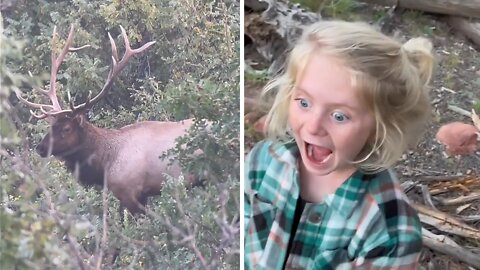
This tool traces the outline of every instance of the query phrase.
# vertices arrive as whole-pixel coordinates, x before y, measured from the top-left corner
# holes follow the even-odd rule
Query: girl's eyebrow
[[[298,93],[299,91],[302,95],[303,94],[310,98],[312,97],[306,90],[298,86],[294,86],[294,91]]]

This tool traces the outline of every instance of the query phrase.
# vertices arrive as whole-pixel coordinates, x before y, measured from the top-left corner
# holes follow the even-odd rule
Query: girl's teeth
[[[317,162],[323,163],[324,162],[329,158],[332,153],[329,149],[307,143],[306,152],[308,153],[306,153],[309,158]]]

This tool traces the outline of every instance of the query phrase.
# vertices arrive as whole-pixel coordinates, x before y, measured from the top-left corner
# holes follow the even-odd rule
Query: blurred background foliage
[[[239,105],[240,99],[239,76],[239,2],[227,0],[139,0],[135,1],[105,0],[34,1],[24,0],[6,0],[1,3],[0,46],[0,269],[239,269],[239,159],[240,155],[239,128]],[[19,90],[32,101],[41,102],[43,97],[31,89],[48,85],[50,68],[51,36],[56,24],[62,45],[72,23],[76,30],[74,47],[88,44],[92,47],[68,55],[59,72],[58,80],[61,85],[59,99],[67,102],[67,91],[79,103],[84,101],[89,91],[96,93],[101,89],[109,70],[111,51],[107,33],[111,33],[122,54],[124,45],[120,35],[120,24],[125,28],[133,48],[153,40],[157,42],[144,53],[134,58],[116,80],[112,89],[89,113],[89,120],[99,127],[116,128],[142,120],[180,120],[192,117],[198,119],[188,135],[178,141],[189,144],[189,149],[174,148],[167,158],[179,159],[182,165],[190,170],[206,171],[210,173],[203,187],[186,189],[179,179],[170,179],[160,195],[149,201],[149,214],[121,219],[118,210],[119,201],[110,194],[106,197],[108,212],[104,223],[102,190],[80,186],[60,162],[53,158],[41,159],[32,148],[48,130],[47,121],[31,119],[28,108],[19,103],[12,91]],[[192,154],[200,148],[203,154]],[[212,124],[205,130],[207,120]]]

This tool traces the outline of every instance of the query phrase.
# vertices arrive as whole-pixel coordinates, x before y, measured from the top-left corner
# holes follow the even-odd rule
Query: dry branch
[[[245,12],[244,23],[245,34],[253,44],[255,48],[270,65],[268,72],[271,75],[277,73],[281,68],[285,60],[285,52],[297,39],[301,35],[303,27],[319,20],[321,15],[307,11],[302,8],[298,5],[289,5],[288,1],[276,0],[249,0],[245,2],[245,8],[255,12]]]
[[[441,231],[469,238],[480,240],[480,231],[475,228],[468,225],[445,213],[427,207],[422,205],[416,204],[412,204],[419,214],[420,219],[422,223],[427,224],[433,226]]]
[[[421,178],[422,182],[424,179],[425,181],[444,182],[453,180],[457,180],[465,176],[461,175],[455,175],[447,176],[443,175],[445,176],[422,176]]]
[[[469,117],[471,117],[471,112],[470,112],[466,110],[461,108],[454,105],[448,105],[448,109],[449,109],[462,115]]]
[[[473,42],[475,44],[480,47],[480,22],[472,22],[469,20],[465,18],[456,16],[449,16],[447,20],[447,23],[455,29],[460,32]],[[480,6],[480,1],[475,1],[478,2]],[[478,14],[477,13],[477,17],[480,17]]]
[[[460,246],[451,239],[445,236],[441,235],[436,235],[425,229],[422,229],[422,238],[424,245],[433,250],[439,252],[443,253],[449,256],[457,259],[469,265],[477,268],[480,267],[480,258],[479,254],[475,254],[464,248]]]
[[[456,0],[391,0],[360,0],[364,2],[377,4],[387,6],[396,6],[409,9],[421,10],[422,11],[450,15],[456,15],[468,17],[480,18],[480,1],[476,0],[464,0],[460,1]]]
[[[470,193],[471,190],[479,189],[480,185],[480,180],[477,176],[469,175],[465,175],[455,179],[453,178],[447,181],[437,181],[436,183],[430,184],[430,195],[436,195],[447,192],[456,191],[461,191]],[[464,202],[463,200],[458,203]]]
[[[435,234],[424,228],[422,228],[422,236],[424,239],[427,238],[432,239],[438,242],[445,244],[447,244],[453,247],[459,247],[459,245],[453,240],[447,236],[443,235],[439,235]]]
[[[475,127],[480,131],[480,118],[477,114],[475,110],[476,109],[472,109],[471,111],[471,115],[472,121],[473,122]]]
[[[475,200],[480,199],[480,194],[479,192],[475,192],[465,196],[461,196],[457,198],[451,199],[445,199],[437,198],[436,200],[441,204],[445,206],[448,206],[460,204],[470,202]]]
[[[471,222],[475,222],[480,221],[480,215],[471,215],[469,216],[458,216],[458,218],[464,220],[462,221]]]
[[[470,207],[471,207],[471,205],[473,204],[469,203],[458,207],[457,208],[455,212],[458,215],[462,212]]]
[[[431,208],[436,209],[436,208],[432,200],[431,195],[429,191],[427,186],[422,184],[420,185],[421,189],[425,204],[426,204],[431,207]]]

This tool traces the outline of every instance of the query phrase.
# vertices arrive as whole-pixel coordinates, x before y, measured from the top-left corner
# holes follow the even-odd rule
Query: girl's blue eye
[[[304,99],[298,99],[299,104],[302,108],[306,108],[310,107],[310,105],[308,101]]]
[[[337,122],[343,122],[349,119],[349,117],[348,116],[341,112],[333,112],[332,115],[333,119]]]

